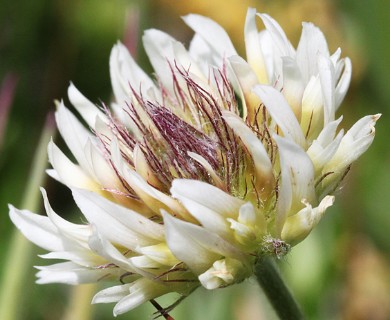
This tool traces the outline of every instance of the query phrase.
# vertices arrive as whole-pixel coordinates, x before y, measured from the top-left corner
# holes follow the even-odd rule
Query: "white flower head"
[[[246,60],[238,56],[226,32],[212,20],[196,15],[184,16],[184,21],[196,32],[188,50],[179,42],[161,31],[147,30],[143,38],[144,46],[156,73],[157,81],[150,79],[135,62],[122,44],[115,44],[110,59],[110,73],[115,99],[110,108],[101,109],[87,99],[71,84],[68,91],[70,101],[91,129],[87,130],[62,102],[57,105],[56,119],[59,130],[75,159],[75,164],[51,141],[48,147],[49,160],[53,168],[47,173],[71,189],[76,203],[86,220],[86,224],[78,225],[65,221],[53,211],[43,189],[46,217],[10,207],[10,216],[15,225],[33,242],[49,251],[43,258],[66,260],[61,263],[39,268],[38,283],[59,282],[73,284],[91,282],[116,281],[118,285],[101,290],[93,299],[94,303],[115,302],[114,315],[121,314],[169,292],[176,292],[184,298],[201,285],[208,289],[221,288],[242,281],[251,275],[255,262],[265,254],[280,258],[308,235],[334,201],[333,194],[355,160],[368,149],[374,138],[374,125],[380,115],[363,117],[347,132],[338,129],[342,119],[335,119],[335,113],[346,93],[351,77],[351,61],[341,57],[341,49],[330,55],[324,35],[312,23],[305,23],[297,50],[292,46],[280,26],[269,16],[249,8],[245,26]],[[255,23],[259,17],[266,28],[259,32]]]

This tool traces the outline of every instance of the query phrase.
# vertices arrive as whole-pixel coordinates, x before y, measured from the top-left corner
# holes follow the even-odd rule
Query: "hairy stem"
[[[261,258],[255,266],[255,273],[257,280],[280,319],[285,320],[300,320],[304,319],[303,315],[295,300],[281,278],[280,275],[271,258]]]

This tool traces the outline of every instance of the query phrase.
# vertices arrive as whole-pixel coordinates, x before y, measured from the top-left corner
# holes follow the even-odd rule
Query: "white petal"
[[[262,143],[249,127],[241,120],[241,118],[230,112],[222,112],[223,117],[229,126],[234,132],[242,141],[249,153],[252,158],[256,171],[257,179],[259,184],[263,184],[263,187],[273,182],[273,171],[271,162],[265,149]]]
[[[125,101],[129,102],[129,97],[132,96],[131,91],[131,86],[136,90],[140,90],[143,96],[147,97],[147,91],[151,88],[155,88],[154,83],[136,63],[124,45],[118,42],[112,49],[110,57],[110,73],[113,90],[118,103],[122,105]]]
[[[329,52],[326,40],[323,34],[319,28],[315,26],[311,23],[302,23],[303,27],[301,37],[298,46],[296,59],[299,66],[305,83],[307,83],[312,76],[316,76],[318,73],[317,60],[317,56],[320,54],[329,57]]]
[[[70,238],[78,241],[82,243],[87,243],[88,239],[92,233],[90,226],[86,225],[80,225],[72,223],[64,219],[54,212],[54,211],[50,205],[45,189],[41,188],[40,189],[43,197],[44,203],[45,208],[47,215],[51,221],[61,232],[63,234]]]
[[[202,70],[205,75],[209,71],[210,65],[212,65],[217,57],[217,55],[211,48],[207,43],[199,34],[195,34],[193,38],[190,43],[189,50],[190,55],[195,59],[202,69]]]
[[[90,176],[93,176],[90,164],[87,160],[86,157],[84,148],[88,139],[92,139],[94,138],[84,127],[72,113],[61,103],[58,108],[55,114],[58,127],[61,134],[67,145],[81,167],[88,172]]]
[[[295,61],[291,58],[287,57],[282,57],[283,69],[283,95],[285,96],[288,103],[291,107],[297,119],[301,119],[301,108],[302,100],[304,89],[304,85],[301,73]]]
[[[173,87],[172,71],[170,68],[169,63],[171,63],[171,67],[174,68],[174,61],[173,44],[176,40],[167,34],[161,31],[153,29],[148,29],[150,30],[146,30],[143,36],[143,42],[145,50],[154,69],[158,76],[159,80],[167,90],[171,91]]]
[[[176,259],[168,247],[166,243],[159,243],[161,244],[145,247],[139,248],[138,251],[146,256],[151,259],[158,262],[160,264],[166,265],[167,266],[171,266],[175,265],[180,262],[180,261]]]
[[[154,244],[164,239],[162,226],[149,220],[136,212],[120,206],[92,192],[81,190],[73,189],[72,192],[77,205],[91,224],[95,225],[101,234],[111,241],[133,250],[139,246],[145,246]]]
[[[190,269],[196,274],[200,274],[206,271],[212,265],[214,261],[218,260],[222,257],[226,256],[238,258],[238,260],[242,259],[241,253],[234,247],[215,234],[197,225],[179,220],[164,212],[163,216],[166,229],[166,237],[168,246],[176,257],[177,258],[187,264]]]
[[[224,187],[224,183],[216,173],[210,164],[205,158],[200,155],[193,152],[188,151],[187,153],[188,155],[189,156],[200,164],[208,173],[213,180],[214,183],[218,188],[223,189]]]
[[[289,217],[287,219],[282,232],[282,239],[288,243],[294,245],[298,243],[304,239],[318,223],[324,214],[327,208],[334,204],[334,196],[326,196],[321,202],[318,207],[313,209],[309,203],[306,203],[306,207],[304,208],[296,214]]]
[[[324,117],[324,126],[326,126],[329,122],[334,121],[335,115],[335,73],[333,64],[329,58],[319,55],[318,58],[318,64],[319,76],[321,84],[322,94],[323,99]]]
[[[235,259],[227,258],[226,259],[222,259],[213,263],[213,266],[204,273],[199,276],[199,279],[201,283],[206,289],[211,290],[216,289],[220,287],[243,281],[248,275],[248,269],[244,266],[242,262]]]
[[[79,268],[84,267],[89,268],[101,265],[105,263],[105,260],[95,254],[89,248],[78,248],[76,247],[68,249],[70,251],[62,251],[50,252],[43,255],[39,255],[40,258],[45,259],[52,259],[67,260],[73,262],[79,266]],[[69,245],[66,247],[70,247]]]
[[[35,244],[49,251],[61,251],[65,248],[63,239],[59,234],[58,230],[48,217],[32,213],[26,210],[19,210],[9,204],[9,214],[12,221],[18,229],[22,232],[25,237]]]
[[[55,144],[51,139],[48,145],[48,153],[49,161],[54,169],[53,173],[47,172],[52,176],[54,172],[54,178],[55,178],[69,187],[74,187],[86,189],[91,190],[98,192],[101,188],[79,165],[76,165],[69,160],[65,155]]]
[[[228,60],[235,76],[236,80],[239,85],[239,89],[238,93],[241,99],[243,106],[243,118],[249,117],[250,120],[253,120],[255,116],[256,110],[261,100],[252,92],[252,87],[258,83],[257,77],[252,68],[245,60],[238,56],[231,56]]]
[[[371,144],[374,138],[375,134],[375,124],[381,115],[376,115],[363,117],[357,122],[354,125],[345,135],[342,139],[338,149],[334,156],[332,158],[327,164],[324,170],[329,171],[339,172],[343,170],[364,153],[368,148]]]
[[[192,216],[198,220],[204,228],[225,238],[232,238],[229,225],[225,217],[220,213],[212,210],[205,206],[200,202],[195,201],[183,195],[176,191],[178,188],[176,183],[176,187],[172,187],[171,190],[172,195],[176,198],[182,203]],[[208,197],[213,199],[214,194],[209,192]],[[218,194],[215,195],[218,197]]]
[[[315,139],[320,132],[324,125],[324,115],[321,83],[320,82],[319,76],[315,77],[313,76],[308,83],[304,91],[302,101],[302,105],[301,126],[302,130],[307,138],[309,142]]]
[[[344,98],[346,94],[349,87],[352,75],[352,66],[351,62],[349,58],[345,58],[345,63],[344,70],[339,81],[338,81],[335,92],[335,106],[336,110],[337,110]]]
[[[43,267],[37,267],[40,271],[36,274],[38,278],[37,282],[38,284],[59,283],[63,283],[72,285],[76,285],[86,283],[94,283],[98,281],[103,278],[109,280],[109,279],[117,276],[116,270],[86,268],[72,262],[65,262]]]
[[[314,140],[307,152],[311,159],[315,168],[316,175],[320,173],[327,162],[331,159],[338,149],[344,133],[342,129],[337,136],[332,142],[325,146],[321,145],[318,140]]]
[[[335,139],[336,130],[342,119],[342,116],[339,119],[331,122],[323,129],[317,139],[313,141],[307,152],[311,159],[315,167],[316,173],[317,174],[319,170],[322,170],[322,167],[332,158],[334,154],[337,150],[345,131],[341,130]]]
[[[211,19],[195,14],[190,14],[182,18],[186,24],[204,39],[209,45],[214,50],[218,53],[221,58],[228,57],[234,55],[238,55],[229,37],[224,29]]]
[[[97,254],[102,257],[126,271],[133,273],[137,273],[145,277],[152,278],[154,276],[140,269],[133,265],[129,259],[128,259],[116,248],[105,238],[95,230],[95,231],[89,240],[89,245],[92,251],[93,251]]]
[[[246,54],[247,60],[251,67],[253,68],[259,82],[262,83],[267,84],[269,83],[268,78],[266,66],[264,60],[256,24],[256,9],[250,7],[247,12],[244,32],[245,34],[245,38]]]
[[[125,192],[123,186],[116,173],[106,158],[106,156],[92,143],[90,139],[88,139],[84,148],[85,154],[87,160],[90,165],[91,170],[96,180],[102,187],[102,189],[115,190]]]
[[[299,124],[295,116],[287,102],[282,94],[274,88],[270,86],[262,85],[257,85],[254,89],[254,91],[260,98],[264,104],[273,119],[281,129],[285,137],[295,142],[299,145],[304,148],[306,143],[306,141]]]
[[[278,56],[285,56],[295,58],[295,51],[288,39],[283,30],[277,22],[271,17],[267,14],[258,14],[262,20],[268,32],[269,32],[278,51]]]
[[[276,140],[279,150],[280,157],[281,177],[282,181],[277,205],[276,228],[277,235],[281,232],[284,223],[289,213],[293,214],[295,210],[301,209],[301,201],[305,198],[308,202],[312,202],[315,198],[314,185],[314,167],[308,155],[299,146],[284,138],[274,135],[274,139]]]
[[[113,286],[105,289],[98,292],[93,298],[91,303],[93,304],[102,303],[108,303],[117,302],[126,296],[130,294],[130,288],[132,285],[132,283],[128,283],[123,285]]]
[[[137,173],[129,168],[126,168],[124,172],[124,177],[131,187],[148,207],[156,213],[156,214],[160,215],[160,210],[162,209],[173,213],[181,216],[189,221],[196,221],[188,213],[176,200],[162,192],[151,186]]]
[[[165,286],[152,281],[147,279],[139,279],[134,282],[130,288],[130,294],[126,296],[119,301],[114,308],[113,312],[115,316],[122,314],[150,300],[160,296],[171,291],[169,286]]]
[[[75,87],[72,82],[68,88],[68,95],[69,99],[72,104],[77,110],[86,122],[90,128],[95,128],[96,117],[100,117],[106,123],[108,120],[105,114],[96,106],[91,102]]]
[[[235,219],[237,216],[240,208],[245,202],[228,194],[221,190],[207,183],[196,180],[184,179],[175,179],[172,184],[171,191],[172,196],[181,200],[188,199],[200,204],[205,207],[213,211],[218,213],[224,217],[230,217]]]
[[[160,263],[146,256],[136,256],[129,259],[134,266],[144,269],[144,268],[151,269],[157,269],[162,267]]]

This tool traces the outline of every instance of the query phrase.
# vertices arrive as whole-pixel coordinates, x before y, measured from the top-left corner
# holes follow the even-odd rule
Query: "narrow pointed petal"
[[[150,278],[154,276],[138,268],[131,263],[130,259],[128,259],[112,244],[104,237],[95,230],[95,231],[92,235],[89,240],[89,245],[92,251],[124,270],[131,273],[137,273],[143,276]]]
[[[170,292],[169,287],[157,283],[147,279],[139,279],[132,284],[130,288],[130,294],[126,296],[119,301],[114,308],[113,312],[114,316],[122,314],[144,303],[162,295],[166,293]]]
[[[306,84],[312,76],[316,76],[318,73],[317,58],[319,54],[329,57],[329,51],[326,40],[323,34],[318,27],[315,26],[311,23],[303,23],[302,25],[303,27],[301,37],[298,46],[296,59],[304,80]]]
[[[301,118],[301,108],[302,100],[304,89],[304,85],[301,73],[294,59],[287,57],[282,57],[283,69],[283,93],[287,101],[294,113],[297,119],[300,120]]]
[[[210,164],[205,158],[200,155],[193,152],[188,152],[188,155],[193,159],[196,161],[206,170],[213,180],[214,184],[220,189],[224,189],[224,183],[221,179],[217,174]]]
[[[62,234],[66,234],[68,237],[78,241],[82,243],[87,243],[88,239],[92,233],[90,226],[86,225],[80,225],[72,223],[64,219],[57,214],[52,208],[49,202],[45,189],[41,188],[40,189],[43,197],[45,209],[48,217],[50,219],[54,226],[56,226],[58,230],[60,230]]]
[[[96,226],[101,234],[113,242],[129,248],[133,250],[140,246],[145,246],[153,244],[163,240],[163,231],[162,226],[153,222],[139,214],[133,211],[115,204],[96,194],[85,190],[72,189],[72,193],[76,203],[90,223]]]
[[[145,31],[143,38],[142,37],[145,50],[154,69],[158,76],[159,80],[164,86],[168,90],[172,90],[173,84],[171,75],[172,73],[169,66],[169,62],[173,63],[172,59],[174,56],[173,51],[172,44],[175,40],[164,32],[153,29]]]
[[[320,81],[319,76],[315,77],[312,77],[306,86],[303,94],[302,101],[302,111],[301,120],[300,124],[303,132],[306,138],[309,143],[317,137],[324,125],[324,115],[322,94],[322,90]]]
[[[295,51],[288,39],[283,30],[277,22],[271,17],[267,14],[258,14],[262,20],[268,32],[269,32],[278,51],[280,56],[285,56],[295,58]]]
[[[172,266],[177,264],[181,262],[172,254],[166,243],[161,243],[157,245],[156,245],[139,248],[138,251],[139,252],[143,254],[149,258],[159,263],[160,264],[167,266]]]
[[[308,203],[306,203],[306,207],[304,208],[296,214],[288,217],[282,231],[282,239],[292,245],[294,245],[300,242],[306,238],[311,231],[318,223],[324,214],[327,208],[333,205],[334,201],[334,196],[326,196],[321,202],[318,207],[314,208]]]
[[[260,102],[260,100],[258,96],[252,92],[252,88],[258,83],[257,77],[252,68],[245,60],[238,56],[231,56],[228,60],[239,85],[240,90],[239,93],[241,97],[243,105],[243,117],[244,119],[248,116],[252,122],[255,116],[256,110]]]
[[[65,104],[61,103],[58,108],[55,115],[58,128],[61,134],[67,145],[81,167],[85,170],[92,176],[93,176],[90,164],[86,158],[85,152],[84,148],[88,139],[95,139],[92,135],[64,105]]]
[[[166,237],[168,246],[176,257],[177,258],[187,264],[190,269],[197,274],[201,274],[211,266],[215,260],[219,260],[221,257],[226,256],[235,257],[239,259],[242,258],[241,253],[234,247],[215,234],[199,226],[179,220],[164,212],[163,216],[166,229]]]
[[[108,303],[117,302],[128,295],[129,295],[130,291],[130,287],[132,286],[132,283],[122,284],[124,285],[113,286],[108,288],[100,291],[94,296],[91,303],[93,304],[102,303]]]
[[[38,279],[37,279],[36,283],[41,284],[58,283],[62,283],[72,285],[76,285],[88,283],[94,283],[98,281],[103,278],[107,279],[113,279],[117,277],[116,270],[112,270],[92,268],[87,268],[79,265],[72,262],[65,262],[43,267],[37,267],[40,271],[36,275]]]
[[[95,128],[96,117],[100,117],[106,123],[108,120],[105,114],[96,106],[91,102],[75,87],[72,82],[68,88],[68,96],[70,101],[86,122],[90,128]]]
[[[256,183],[263,184],[262,188],[273,182],[273,178],[272,165],[267,153],[262,143],[249,127],[236,115],[230,112],[226,111],[222,113],[224,119],[237,136],[240,138],[247,149],[249,153],[250,157],[252,157],[253,161],[256,170],[256,174],[258,181]]]
[[[17,209],[11,205],[9,205],[9,214],[12,221],[25,237],[38,246],[43,248],[49,251],[61,251],[65,249],[63,238],[59,235],[57,227],[52,223],[48,217],[47,217],[32,213],[27,210],[21,210]]]
[[[137,173],[129,168],[126,168],[124,172],[124,177],[131,187],[149,208],[154,211],[157,215],[161,215],[161,209],[168,211],[181,216],[189,221],[196,222],[188,213],[176,200],[155,188],[150,185]]]
[[[218,53],[220,57],[228,57],[234,55],[238,55],[229,37],[226,32],[222,27],[212,20],[206,17],[201,16],[196,14],[190,14],[183,17],[184,22],[192,29],[203,38],[214,51]]]
[[[119,42],[112,49],[110,57],[110,71],[111,81],[116,100],[119,104],[123,104],[125,102],[129,102],[129,99],[132,95],[130,86],[137,90],[141,90],[143,96],[147,96],[147,93],[150,88],[155,89],[155,86],[153,82],[146,74],[136,63],[124,45]]]
[[[55,178],[66,185],[70,187],[74,187],[97,191],[100,191],[100,186],[78,165],[76,165],[69,160],[61,150],[57,147],[53,141],[50,141],[48,145],[48,153],[49,161],[54,168],[53,173]]]
[[[177,184],[176,187],[172,187],[171,190],[172,195],[181,202],[188,211],[195,219],[199,221],[204,228],[225,238],[231,238],[232,236],[229,224],[224,216],[220,213],[212,210],[206,206],[201,202],[195,201],[188,197],[182,195],[179,190],[177,193]],[[212,199],[216,196],[218,197],[218,193],[209,193],[208,197]],[[187,186],[183,186],[178,189],[187,188],[191,188],[190,185],[192,184],[187,184]]]
[[[219,56],[199,34],[195,34],[190,43],[189,50],[188,50],[190,55],[197,63],[200,69],[204,75],[210,74],[211,66],[218,64]]]
[[[380,118],[380,114],[376,115],[363,117],[357,122],[353,126],[345,135],[342,139],[337,151],[330,161],[326,165],[326,170],[338,172],[342,171],[365,152],[371,144],[374,138],[375,134],[375,123]]]
[[[259,36],[256,24],[256,9],[250,7],[247,12],[244,32],[245,36],[246,55],[249,65],[253,68],[255,73],[257,77],[258,82],[266,84],[269,83],[266,66],[264,61],[263,54],[261,47],[261,44],[259,40]]]
[[[195,180],[185,179],[175,179],[172,184],[171,191],[172,196],[181,200],[184,199],[188,199],[194,201],[211,210],[218,213],[224,217],[236,218],[238,214],[240,207],[245,204],[245,202],[228,194],[221,190],[207,183]],[[211,193],[213,197],[209,197]]]
[[[318,64],[319,76],[321,84],[322,94],[323,99],[324,117],[324,126],[325,126],[332,121],[334,121],[335,115],[335,74],[334,67],[330,59],[319,54],[318,59]]]
[[[253,90],[258,95],[270,114],[272,118],[281,129],[285,137],[293,141],[302,147],[305,147],[306,141],[298,121],[284,97],[282,93],[270,86],[261,85],[257,85]]]
[[[290,213],[295,213],[302,206],[301,201],[305,199],[310,202],[315,199],[314,184],[314,168],[312,163],[306,152],[297,145],[284,138],[274,135],[274,138],[277,143],[280,155],[280,162],[282,183],[280,189],[277,207],[276,226],[276,231],[278,235],[281,232],[285,221]]]
[[[336,111],[341,104],[346,94],[350,84],[352,76],[352,67],[351,60],[347,57],[345,60],[344,70],[339,81],[338,82],[335,91],[335,105]]]

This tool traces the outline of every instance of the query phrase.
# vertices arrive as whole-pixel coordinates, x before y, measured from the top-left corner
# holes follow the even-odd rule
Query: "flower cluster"
[[[179,42],[159,30],[146,30],[143,39],[144,46],[156,74],[156,82],[148,77],[139,67],[122,44],[115,45],[110,56],[110,71],[115,100],[110,107],[97,108],[71,84],[68,91],[69,100],[90,128],[89,130],[61,103],[57,104],[56,119],[59,130],[77,163],[72,162],[52,141],[47,148],[52,168],[48,174],[71,189],[75,201],[88,223],[79,225],[68,222],[54,212],[42,188],[47,217],[10,207],[11,220],[32,242],[49,251],[43,258],[67,261],[39,268],[38,283],[56,282],[74,284],[93,282],[116,281],[118,285],[106,288],[95,295],[93,303],[115,302],[114,315],[121,314],[145,302],[170,292],[177,292],[184,298],[201,285],[208,289],[220,288],[242,281],[251,275],[257,259],[269,255],[280,258],[308,235],[334,200],[333,194],[347,173],[351,164],[372,144],[378,115],[363,117],[346,132],[338,129],[343,118],[336,119],[335,114],[345,95],[351,79],[351,61],[341,57],[341,49],[330,55],[323,33],[311,23],[305,23],[297,50],[293,48],[278,23],[269,16],[249,8],[245,25],[246,60],[239,56],[225,31],[210,19],[196,15],[184,16],[184,22],[194,30],[195,34],[188,50]],[[256,20],[259,16],[266,29],[258,32]]]

